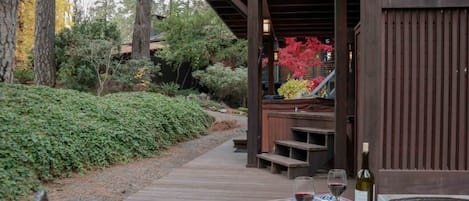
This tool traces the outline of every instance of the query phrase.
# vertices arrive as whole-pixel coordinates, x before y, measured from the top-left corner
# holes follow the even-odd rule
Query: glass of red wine
[[[294,183],[294,187],[293,191],[294,193],[294,197],[296,201],[312,201],[314,198],[314,180],[312,177],[306,176],[300,176],[295,178]]]
[[[346,171],[342,169],[331,169],[328,173],[328,175],[327,182],[330,193],[334,196],[336,201],[339,201],[339,198],[346,189],[347,179]]]

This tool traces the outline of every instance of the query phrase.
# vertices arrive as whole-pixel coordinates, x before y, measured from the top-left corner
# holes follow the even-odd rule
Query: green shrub
[[[211,90],[214,96],[221,100],[229,96],[235,99],[242,105],[247,95],[247,69],[240,67],[233,70],[229,67],[225,67],[222,63],[217,63],[217,64],[210,66],[204,71],[200,70],[193,72],[194,78],[198,80],[201,85],[206,86],[210,90]]]
[[[170,96],[174,96],[176,94],[180,87],[177,83],[172,82],[168,82],[166,83],[162,83],[160,86],[160,92],[165,95]]]
[[[190,95],[197,95],[201,93],[196,89],[192,89],[192,88],[190,89],[181,89],[176,92],[176,95],[179,96],[184,96],[186,97]]]
[[[238,110],[242,112],[247,113],[248,112],[248,108],[244,107],[239,107]]]
[[[41,181],[50,181],[60,177],[66,177],[72,172],[78,172],[97,167],[105,167],[113,164],[127,162],[133,159],[151,156],[167,146],[176,142],[193,138],[200,134],[205,133],[212,120],[206,113],[202,111],[197,103],[183,98],[170,98],[159,94],[138,92],[128,93],[118,93],[100,97],[76,91],[53,89],[46,87],[15,85],[0,84],[0,124],[0,200],[19,200],[24,196],[37,189]]]
[[[97,74],[95,69],[95,65],[101,63],[107,63],[102,59],[109,59],[100,55],[105,55],[109,52],[96,51],[93,48],[97,41],[106,41],[117,50],[120,48],[121,39],[120,38],[120,34],[116,25],[110,22],[106,22],[102,20],[93,20],[91,21],[82,21],[69,29],[64,29],[57,34],[55,44],[57,67],[58,65],[59,78],[64,84],[68,88],[84,91],[91,87],[95,86],[97,82]],[[90,54],[94,51],[95,56]],[[89,59],[91,55],[94,59]]]
[[[203,108],[215,111],[218,111],[219,109],[223,109],[228,107],[225,104],[211,100],[206,96],[206,94],[191,94],[185,97],[196,102]]]
[[[34,74],[32,70],[30,69],[15,69],[14,73],[14,77],[18,82],[22,84],[26,84],[29,81],[34,81]]]
[[[285,97],[285,99],[290,99],[294,98],[301,92],[307,91],[307,80],[301,80],[293,79],[289,79],[286,83],[282,84],[278,90],[279,95],[281,95]]]
[[[152,60],[146,59],[131,59],[124,64],[120,65],[117,70],[114,76],[113,75],[114,79],[125,84],[130,87],[136,84],[143,83],[150,83],[153,77],[161,76],[161,69],[160,65],[155,65]]]

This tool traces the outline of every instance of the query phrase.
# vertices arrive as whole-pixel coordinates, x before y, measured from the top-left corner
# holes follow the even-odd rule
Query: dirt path
[[[69,178],[57,180],[53,183],[44,185],[49,191],[48,196],[50,201],[113,201],[122,200],[158,179],[166,175],[175,167],[179,167],[220,144],[235,137],[245,136],[247,120],[245,116],[218,113],[208,111],[208,113],[216,118],[216,123],[212,126],[210,134],[197,139],[175,145],[157,156],[122,165],[117,165],[107,168],[101,170],[89,171],[84,175],[73,175]],[[238,123],[234,127],[233,123]]]

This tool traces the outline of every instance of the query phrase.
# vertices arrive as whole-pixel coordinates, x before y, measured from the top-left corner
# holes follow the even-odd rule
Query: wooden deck
[[[246,153],[233,152],[233,142],[230,140],[179,168],[175,169],[166,176],[158,180],[152,185],[145,188],[127,198],[126,201],[153,201],[157,200],[174,201],[261,201],[281,199],[290,197],[292,193],[293,181],[286,178],[286,176],[273,174],[263,169],[251,168],[246,168]],[[326,177],[323,173],[316,177],[316,193],[327,193]],[[354,189],[349,187],[344,196],[351,198]],[[350,181],[348,186],[352,186],[354,182]]]

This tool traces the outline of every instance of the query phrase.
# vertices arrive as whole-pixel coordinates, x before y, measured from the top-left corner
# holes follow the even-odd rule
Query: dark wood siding
[[[453,8],[451,9],[383,9],[383,18],[382,34],[383,42],[383,56],[382,60],[384,77],[383,109],[383,131],[379,169],[383,178],[380,182],[387,187],[381,188],[380,193],[390,192],[399,189],[397,180],[385,177],[391,175],[395,176],[393,171],[410,172],[414,175],[419,173],[414,170],[421,170],[427,174],[433,172],[457,172],[469,174],[469,140],[468,119],[469,107],[468,90],[469,46],[468,42],[469,30],[469,21],[467,8]],[[453,186],[444,188],[454,188],[444,192],[460,193],[464,191],[462,187]],[[420,193],[403,186],[401,193]],[[459,179],[447,179],[447,185]],[[444,179],[438,183],[434,186],[445,183]]]
[[[382,0],[383,4],[383,8],[447,8],[452,7],[450,8],[463,7],[469,7],[469,1],[467,0],[415,0]]]

